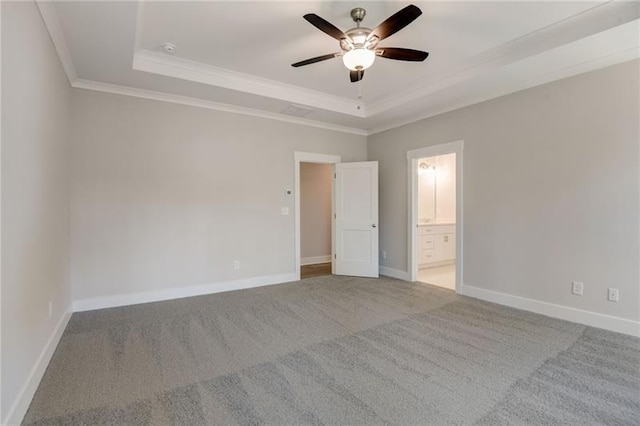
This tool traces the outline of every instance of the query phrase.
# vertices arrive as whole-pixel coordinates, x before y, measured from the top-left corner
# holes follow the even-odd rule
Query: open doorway
[[[455,245],[456,235],[455,231],[456,217],[456,186],[455,182],[456,168],[456,153],[427,157],[418,159],[418,214],[417,235],[418,281],[450,289],[455,291],[455,274],[456,254]]]
[[[305,276],[308,276],[306,269],[319,269],[316,273],[326,274],[328,268],[331,273],[335,273],[335,260],[332,254],[335,253],[334,228],[334,222],[332,218],[334,214],[334,186],[333,171],[334,165],[341,162],[341,156],[315,153],[294,152],[295,194],[295,270],[298,280],[302,278],[303,263],[305,263]],[[312,165],[326,166],[331,170],[329,177],[329,210],[328,214],[329,226],[329,233],[325,236],[329,239],[330,249],[328,253],[319,253],[305,249],[304,255],[302,250],[303,246],[302,230],[304,221],[307,228],[314,226],[314,218],[305,213],[305,219],[302,218],[303,210],[307,212],[314,203],[303,205],[302,197],[309,198],[313,201],[313,185],[306,185],[303,190],[302,173],[306,173],[304,179],[309,183],[309,177],[314,177],[320,169],[315,169]],[[313,267],[312,265],[324,264],[318,267]],[[317,246],[324,247],[319,243]],[[317,180],[312,178],[311,182]],[[326,263],[330,262],[330,267]],[[315,246],[315,243],[310,243]]]
[[[374,161],[341,163],[340,156],[312,153],[294,152],[295,210],[295,273],[300,280],[302,259],[301,248],[301,163],[319,163],[332,165],[331,194],[331,210],[330,214],[331,228],[330,238],[331,242],[331,274],[364,277],[379,277],[378,251],[379,247],[378,212],[378,163]]]
[[[462,158],[463,142],[459,141],[410,151],[407,153],[409,172],[409,269],[412,281],[418,281],[458,291],[462,282]]]
[[[331,226],[332,206],[332,189],[333,165],[325,163],[300,162],[300,228],[301,260],[300,278],[302,279],[331,274],[332,234]]]

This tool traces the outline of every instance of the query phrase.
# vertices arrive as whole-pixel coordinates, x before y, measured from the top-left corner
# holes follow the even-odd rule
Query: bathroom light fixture
[[[425,162],[420,162],[419,167],[421,169],[426,171],[427,170],[434,170],[436,169],[435,165]]]
[[[420,161],[418,164],[418,174],[421,176],[428,175],[426,174],[431,174],[435,171],[436,167],[432,163],[425,161]]]

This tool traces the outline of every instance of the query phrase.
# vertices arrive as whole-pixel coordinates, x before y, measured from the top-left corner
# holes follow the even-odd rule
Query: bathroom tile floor
[[[434,285],[453,290],[455,290],[455,263],[447,265],[433,267],[418,270],[418,281]]]

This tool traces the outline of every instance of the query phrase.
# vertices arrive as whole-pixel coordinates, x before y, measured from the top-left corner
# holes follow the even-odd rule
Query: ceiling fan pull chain
[[[361,100],[362,98],[362,78],[360,78],[358,82],[358,99]]]

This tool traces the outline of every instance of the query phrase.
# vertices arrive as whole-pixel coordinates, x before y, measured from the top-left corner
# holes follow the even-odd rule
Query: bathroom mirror
[[[418,167],[419,209],[418,213],[419,223],[427,223],[435,221],[436,217],[436,180],[435,165],[427,159],[422,159],[418,161]]]
[[[450,224],[455,223],[456,213],[456,185],[455,181],[456,167],[455,153],[419,159],[417,162],[418,176],[418,219],[420,224],[424,224],[435,223],[442,224],[446,223]]]

